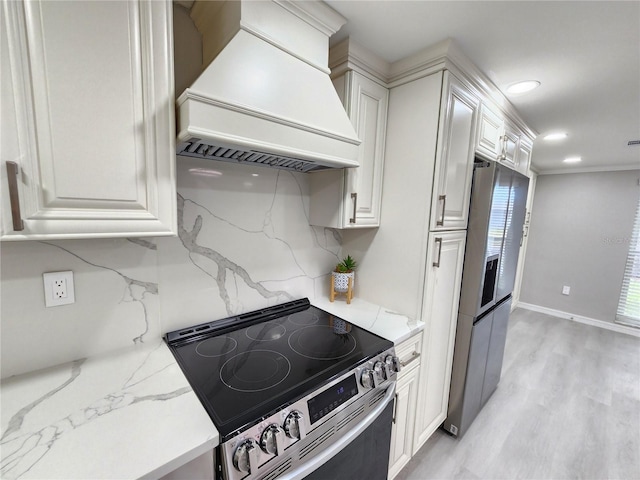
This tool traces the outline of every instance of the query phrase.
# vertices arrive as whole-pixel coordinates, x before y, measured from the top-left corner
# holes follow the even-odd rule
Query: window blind
[[[616,322],[622,324],[640,327],[640,197],[639,199],[633,229],[630,241],[629,252],[627,258],[621,292],[616,317]]]

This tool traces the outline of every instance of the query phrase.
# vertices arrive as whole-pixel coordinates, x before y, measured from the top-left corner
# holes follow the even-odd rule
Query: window
[[[637,327],[640,327],[640,197],[639,199],[629,249],[624,275],[621,293],[616,316],[616,322]]]

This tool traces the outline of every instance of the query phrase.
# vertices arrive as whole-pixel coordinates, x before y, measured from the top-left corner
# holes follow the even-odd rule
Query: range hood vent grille
[[[308,162],[300,159],[276,155],[264,152],[253,150],[244,150],[206,143],[203,142],[199,139],[192,139],[188,142],[185,142],[177,152],[178,155],[237,163],[248,164],[259,166],[282,169],[299,172],[306,173],[313,171],[325,170],[331,168],[314,162]]]

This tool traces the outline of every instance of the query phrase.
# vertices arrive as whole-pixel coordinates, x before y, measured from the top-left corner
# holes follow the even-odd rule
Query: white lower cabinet
[[[422,331],[396,347],[396,353],[403,367],[399,374],[396,389],[394,420],[392,428],[388,480],[393,479],[412,458],[414,426],[418,389],[422,336]]]
[[[422,318],[425,322],[424,334],[413,447],[413,455],[421,447],[442,423],[447,415],[449,391],[455,339],[465,243],[466,239],[466,230],[447,232],[432,232],[429,236],[428,259]]]
[[[1,239],[8,240],[174,235],[177,231],[173,65],[172,4],[168,1],[84,2],[53,2],[52,1],[2,2],[1,56],[1,108],[2,140],[0,151]]]

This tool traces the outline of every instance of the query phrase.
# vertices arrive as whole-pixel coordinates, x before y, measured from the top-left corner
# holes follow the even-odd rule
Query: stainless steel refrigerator
[[[528,178],[495,162],[489,162],[475,159],[469,217],[454,354],[449,402],[448,415],[444,423],[444,429],[459,437],[464,434],[497,387],[501,373],[511,301],[526,208]]]

